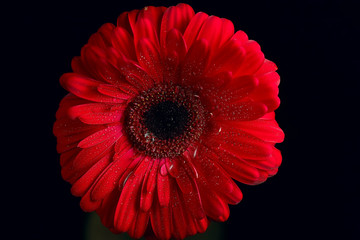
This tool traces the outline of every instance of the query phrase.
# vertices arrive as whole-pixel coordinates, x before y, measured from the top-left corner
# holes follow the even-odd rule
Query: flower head
[[[274,111],[279,105],[278,91],[279,77],[276,65],[265,58],[258,44],[248,38],[243,31],[234,32],[232,21],[200,12],[195,14],[190,5],[180,4],[172,7],[150,7],[123,13],[118,18],[116,26],[109,23],[103,25],[81,50],[81,56],[74,58],[72,62],[73,72],[64,74],[60,80],[61,85],[70,93],[61,101],[54,126],[63,178],[72,184],[71,194],[81,197],[80,206],[85,211],[96,211],[104,224],[114,232],[128,232],[133,238],[139,238],[147,233],[153,234],[159,239],[179,239],[205,231],[210,220],[225,221],[229,215],[229,204],[238,204],[242,198],[242,193],[233,179],[246,184],[259,184],[276,173],[281,162],[281,153],[273,146],[284,139],[283,131],[276,124]]]

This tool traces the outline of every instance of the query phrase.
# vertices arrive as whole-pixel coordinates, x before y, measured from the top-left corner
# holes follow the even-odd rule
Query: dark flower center
[[[174,157],[181,154],[193,143],[198,140],[205,126],[205,111],[201,103],[199,98],[191,89],[178,86],[170,86],[165,85],[161,86],[157,86],[141,93],[129,103],[125,112],[125,132],[135,148],[146,155],[156,158]]]
[[[147,128],[157,137],[162,140],[167,140],[175,137],[181,135],[184,131],[188,123],[189,118],[189,114],[187,110],[184,106],[181,106],[175,102],[169,101],[164,101],[152,106],[148,111],[144,113],[144,123]]]

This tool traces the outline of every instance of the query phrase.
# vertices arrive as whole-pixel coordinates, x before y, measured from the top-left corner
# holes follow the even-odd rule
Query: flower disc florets
[[[198,96],[188,88],[178,86],[162,85],[153,88],[143,92],[132,100],[128,106],[125,115],[125,120],[126,132],[136,148],[147,155],[156,158],[174,157],[183,153],[191,143],[197,140],[200,136],[205,125],[205,111]]]

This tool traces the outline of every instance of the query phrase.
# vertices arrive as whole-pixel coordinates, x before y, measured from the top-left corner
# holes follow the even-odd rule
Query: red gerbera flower
[[[53,131],[58,141],[57,150],[61,155],[62,177],[72,184],[71,193],[82,198],[80,204],[84,211],[96,211],[104,224],[114,232],[127,232],[134,238],[140,238],[147,230],[159,239],[181,238],[205,231],[210,220],[225,221],[229,215],[229,204],[238,204],[242,198],[242,193],[233,179],[246,184],[259,184],[276,173],[281,161],[281,154],[273,145],[283,140],[284,136],[275,119],[274,111],[279,105],[278,91],[279,77],[275,63],[265,59],[256,41],[251,41],[243,31],[234,32],[232,21],[200,12],[195,14],[192,8],[184,3],[173,7],[149,7],[124,13],[119,16],[116,26],[109,23],[102,26],[82,49],[80,57],[75,57],[72,62],[73,73],[65,73],[60,80],[61,85],[70,93],[61,101]]]

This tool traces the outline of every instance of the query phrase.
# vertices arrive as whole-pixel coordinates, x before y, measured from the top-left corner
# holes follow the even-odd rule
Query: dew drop
[[[198,148],[197,147],[194,151],[193,156],[194,159],[197,155]]]
[[[163,164],[160,168],[160,172],[162,176],[166,176],[168,174],[165,164]]]
[[[123,183],[123,187],[124,187],[128,179],[132,173],[131,171],[125,179]]]

